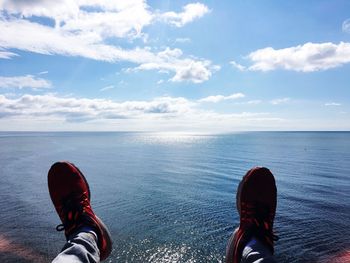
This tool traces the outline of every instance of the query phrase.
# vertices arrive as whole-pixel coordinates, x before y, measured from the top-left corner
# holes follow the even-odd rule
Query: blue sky
[[[0,5],[0,130],[60,130],[157,131],[218,133],[251,130],[350,130],[350,11],[350,2],[344,0],[312,1],[205,1],[79,0],[75,1],[23,0],[1,0]]]

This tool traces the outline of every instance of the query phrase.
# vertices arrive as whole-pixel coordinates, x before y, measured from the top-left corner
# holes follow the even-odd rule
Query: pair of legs
[[[101,220],[96,216],[91,207],[90,200],[90,191],[88,183],[82,172],[73,164],[67,162],[56,162],[50,169],[48,175],[48,185],[51,199],[60,218],[62,223],[55,228],[59,231],[64,231],[67,241],[61,252],[53,261],[54,263],[67,262],[99,262],[106,259],[110,255],[112,248],[112,243],[111,236],[107,228]],[[226,253],[226,263],[233,263],[245,262],[250,263],[275,262],[273,258],[273,243],[276,237],[273,233],[273,224],[275,213],[277,196],[277,192],[274,178],[271,172],[266,168],[257,167],[248,171],[241,181],[237,191],[237,198],[236,202],[238,211],[240,215],[240,225],[234,232],[228,242]]]

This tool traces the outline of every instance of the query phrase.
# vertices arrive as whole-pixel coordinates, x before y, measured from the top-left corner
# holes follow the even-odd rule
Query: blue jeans
[[[86,232],[81,231],[71,236],[64,246],[62,250],[52,262],[55,263],[78,263],[82,262],[87,263],[95,263],[100,262],[100,253],[97,244],[97,239],[96,235],[92,231]]]
[[[270,250],[261,242],[253,237],[246,245],[243,250],[240,263],[276,263]],[[234,247],[235,231],[231,236],[228,242],[226,250],[226,262],[233,262],[233,251]]]
[[[244,263],[276,263],[269,249],[263,245],[260,241],[254,238],[248,242],[244,249],[242,253],[242,258],[241,262]]]
[[[71,236],[59,254],[53,261],[53,263],[78,263],[82,262],[91,263],[95,263],[100,262],[100,256],[99,251],[96,240],[97,240],[96,235],[92,231],[88,232],[79,232]],[[243,251],[241,263],[276,263],[271,253],[260,241],[253,238],[246,246]]]

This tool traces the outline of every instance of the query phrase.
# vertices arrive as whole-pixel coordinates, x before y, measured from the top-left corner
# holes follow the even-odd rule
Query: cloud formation
[[[235,68],[241,71],[243,71],[247,68],[246,67],[234,61],[231,61],[230,64]]]
[[[258,71],[268,71],[280,69],[307,72],[311,72],[330,69],[333,68],[338,67],[350,62],[350,43],[344,42],[340,42],[339,44],[329,43],[307,43],[303,45],[281,49],[276,49],[269,47],[255,51],[249,54],[248,57],[253,63],[253,65],[249,67],[249,70]]]
[[[249,100],[251,101],[247,101],[246,104],[253,105],[257,105],[262,103],[262,100]]]
[[[342,24],[342,31],[348,33],[350,33],[350,19],[345,20]]]
[[[79,129],[79,127],[95,130],[98,126],[104,130],[146,130],[159,131],[164,130],[212,132],[225,132],[246,127],[250,127],[259,123],[263,125],[276,125],[284,121],[280,118],[272,117],[269,113],[259,112],[242,112],[225,114],[201,109],[198,101],[188,99],[181,97],[160,97],[147,101],[130,101],[118,102],[106,99],[96,99],[65,97],[61,97],[54,94],[38,95],[31,95],[27,94],[16,98],[0,95],[0,123],[7,126],[1,126],[10,129],[29,129],[25,127],[35,127],[36,131],[46,129],[53,130],[69,128]],[[43,121],[52,125],[42,126]]]
[[[115,88],[115,86],[113,85],[108,85],[110,86],[106,86],[100,89],[100,91],[105,91],[110,90]]]
[[[161,51],[156,54],[157,59],[154,60],[154,61],[142,63],[137,67],[133,69],[129,69],[126,71],[152,70],[156,70],[160,72],[164,72],[175,71],[175,75],[169,81],[175,82],[190,81],[194,83],[200,83],[209,80],[213,73],[220,70],[220,66],[214,65],[208,60],[203,60],[191,58],[180,59],[183,54],[181,50],[177,48],[173,49],[167,48],[165,50]]]
[[[78,34],[89,34],[93,37],[99,38],[108,37],[129,37],[131,38],[140,37],[143,28],[151,23],[154,18],[154,14],[150,10],[145,0],[130,0],[126,1],[120,0],[115,1],[105,0],[63,0],[51,1],[47,0],[21,1],[5,0],[0,2],[0,9],[5,10],[8,14],[15,15],[19,15],[28,18],[35,16],[49,18],[55,21],[55,28],[68,32],[74,31]]]
[[[196,19],[201,17],[210,12],[209,8],[205,5],[201,3],[191,3],[183,7],[183,12],[179,13],[173,12],[168,12],[161,14],[160,15],[160,19],[177,27],[181,27],[188,23],[192,22]]]
[[[15,99],[8,98],[0,94],[0,108],[1,116],[38,116],[53,117],[51,116],[61,117],[69,121],[76,120],[104,119],[135,118],[148,114],[160,114],[171,116],[184,113],[192,110],[193,103],[183,98],[162,97],[149,101],[126,101],[121,103],[105,99],[70,98],[60,97],[53,94],[39,95],[31,95],[27,94]]]
[[[175,41],[177,43],[187,43],[191,42],[191,39],[189,38],[176,38]]]
[[[342,104],[334,102],[329,102],[325,103],[325,106],[341,106]]]
[[[11,52],[7,51],[3,51],[0,47],[0,59],[11,59],[13,57],[18,56],[18,54]]]
[[[145,26],[157,21],[156,16],[162,15],[151,11],[145,0],[138,0],[127,1],[87,0],[70,1],[66,0],[54,1],[41,0],[31,1],[11,1],[7,0],[0,3],[0,24],[0,58],[12,58],[16,53],[9,52],[8,49],[17,49],[25,51],[48,55],[76,56],[113,63],[125,61],[140,65],[136,68],[147,70],[153,69],[173,72],[172,81],[190,81],[196,83],[200,83],[207,80],[219,67],[214,65],[208,60],[185,56],[180,49],[174,49],[166,48],[162,51],[154,52],[150,47],[126,49],[110,44],[109,40],[114,38],[129,39],[144,37],[142,30]],[[184,25],[203,15],[204,5],[196,3],[187,5],[179,16]],[[33,16],[50,18],[54,21],[54,25],[42,24],[30,20]],[[202,12],[198,16],[196,12]]]
[[[290,101],[290,98],[278,98],[280,99],[275,99],[270,101],[271,104],[273,105],[277,105],[286,103]]]
[[[242,93],[235,93],[227,96],[221,95],[209,96],[198,100],[198,102],[207,102],[216,103],[227,100],[233,100],[241,98],[243,98],[246,96]]]
[[[36,89],[49,88],[52,86],[50,82],[44,79],[36,77],[32,75],[24,75],[26,76],[22,76],[6,77],[0,76],[0,88],[16,88],[20,89],[25,88],[31,88]]]

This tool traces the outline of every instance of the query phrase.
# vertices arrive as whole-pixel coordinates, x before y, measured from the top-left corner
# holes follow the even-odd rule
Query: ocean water
[[[77,165],[88,179],[92,193],[92,205],[95,211],[109,227],[113,237],[114,249],[107,262],[224,262],[226,241],[238,223],[238,215],[235,209],[235,194],[238,183],[247,170],[254,166],[266,166],[275,174],[278,190],[278,204],[275,222],[275,229],[280,238],[275,247],[277,262],[349,262],[350,254],[350,132],[258,132],[215,135],[137,133],[18,133],[1,132],[0,137],[0,262],[50,262],[61,249],[65,241],[63,233],[55,231],[55,226],[60,223],[50,199],[47,187],[47,171],[54,162],[60,160],[69,160]]]

